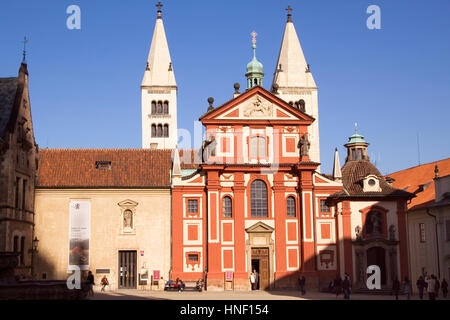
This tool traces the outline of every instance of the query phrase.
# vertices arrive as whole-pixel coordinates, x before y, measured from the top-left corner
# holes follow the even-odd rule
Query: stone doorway
[[[273,288],[274,280],[274,243],[272,239],[274,228],[271,227],[260,221],[256,223],[252,226],[246,229],[247,234],[246,247],[247,269],[249,278],[251,273],[255,268],[258,273],[258,286],[260,290],[268,290]]]
[[[262,290],[266,290],[270,288],[270,281],[269,258],[269,248],[252,248],[251,253],[252,269],[257,271],[258,277],[257,289]]]
[[[379,267],[380,268],[381,276],[381,285],[387,285],[387,281],[386,258],[386,253],[384,248],[380,247],[372,247],[368,249],[366,254],[367,258],[367,266],[375,265]]]

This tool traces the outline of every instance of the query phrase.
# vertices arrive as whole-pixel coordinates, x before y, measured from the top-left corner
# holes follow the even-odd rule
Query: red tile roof
[[[435,177],[435,167],[437,164],[439,171],[439,176],[443,177],[450,174],[450,158],[448,158],[443,160],[437,161],[410,168],[387,175],[394,179],[393,186],[400,189],[417,194],[408,205],[408,209],[411,210],[420,209],[426,207],[434,202],[435,198],[435,189],[433,177]]]
[[[37,188],[73,188],[77,187],[90,188],[98,187],[102,188],[127,187],[167,187],[171,185],[170,179],[171,161],[171,150],[129,149],[40,149],[39,154],[39,160]],[[97,162],[110,162],[110,168],[102,169],[95,168]]]

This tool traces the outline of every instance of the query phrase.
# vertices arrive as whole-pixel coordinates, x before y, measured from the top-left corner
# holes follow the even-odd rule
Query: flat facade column
[[[351,214],[352,214],[350,205],[350,201],[342,201],[342,218],[343,232],[344,254],[344,269],[343,271],[349,274],[351,279],[353,279],[353,267],[352,246],[353,248],[352,241]]]
[[[224,286],[224,274],[221,268],[222,259],[221,258],[220,234],[219,207],[220,203],[219,184],[219,180],[218,171],[208,171],[207,176],[207,190],[206,194],[207,200],[207,206],[206,210],[207,218],[207,231],[208,255],[207,290],[223,290]]]
[[[276,265],[275,280],[281,278],[286,274],[287,270],[286,243],[286,221],[287,215],[286,202],[285,195],[286,189],[284,185],[284,173],[274,174],[274,184],[273,188],[274,194],[274,201],[276,205],[274,214],[275,220],[275,236],[276,258]]]
[[[313,204],[314,206],[312,177],[312,171],[301,171],[299,188],[300,190],[301,208],[302,248],[302,261],[301,268],[302,272],[316,272],[315,238]]]
[[[406,229],[407,231],[406,218],[406,212],[405,208],[406,204],[404,200],[397,200],[397,209],[399,245],[400,269],[400,275],[399,279],[404,279],[404,277],[409,277],[409,271],[408,264],[409,260],[408,251],[407,236]]]
[[[172,195],[172,218],[171,216],[172,224],[172,253],[171,251],[172,265],[171,278],[175,279],[182,276],[183,271],[183,205],[183,201],[182,192],[179,188],[174,188]]]
[[[233,210],[234,232],[234,260],[235,264],[234,279],[234,290],[249,290],[248,270],[246,270],[245,251],[246,247],[245,240],[245,206],[245,194],[244,177],[243,173],[236,173],[234,179],[234,185],[233,189],[234,199]]]

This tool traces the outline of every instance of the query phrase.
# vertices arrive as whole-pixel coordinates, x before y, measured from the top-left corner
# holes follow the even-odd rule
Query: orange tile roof
[[[172,150],[128,149],[40,149],[39,154],[39,160],[37,188],[73,188],[77,187],[90,188],[139,187],[170,187],[171,154]],[[110,169],[96,169],[96,162],[111,162]]]
[[[435,176],[435,166],[437,165],[439,169],[439,176],[444,177],[442,176],[450,175],[450,158],[425,164],[400,171],[387,175],[387,176],[396,180],[391,184],[395,187],[416,194],[416,196],[408,205],[408,210],[414,210],[426,207],[434,202],[435,198],[435,188],[433,179]],[[423,187],[424,191],[420,191]]]

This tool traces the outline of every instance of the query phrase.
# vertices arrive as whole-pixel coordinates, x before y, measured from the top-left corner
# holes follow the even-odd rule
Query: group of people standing
[[[439,290],[441,290],[444,298],[446,298],[448,293],[448,283],[444,278],[441,283],[433,273],[431,276],[420,276],[416,283],[418,289],[419,297],[422,301],[425,289],[428,294],[429,300],[435,300],[439,295]],[[406,276],[403,283],[403,292],[406,296],[409,301],[412,293],[412,286],[410,280]],[[399,280],[396,278],[393,282],[392,291],[398,301],[398,297],[400,290],[401,285]]]
[[[351,287],[351,282],[350,277],[348,273],[346,273],[345,272],[343,280],[339,274],[338,274],[334,280],[330,282],[329,288],[331,292],[335,292],[336,294],[336,299],[342,291],[343,295],[344,293],[344,299],[350,299]]]
[[[440,289],[444,298],[447,298],[448,292],[448,284],[444,277],[441,283],[438,278],[433,274],[430,276],[420,276],[416,283],[419,293],[420,299],[423,299],[423,296],[425,289],[428,294],[429,300],[436,300],[439,296]]]

